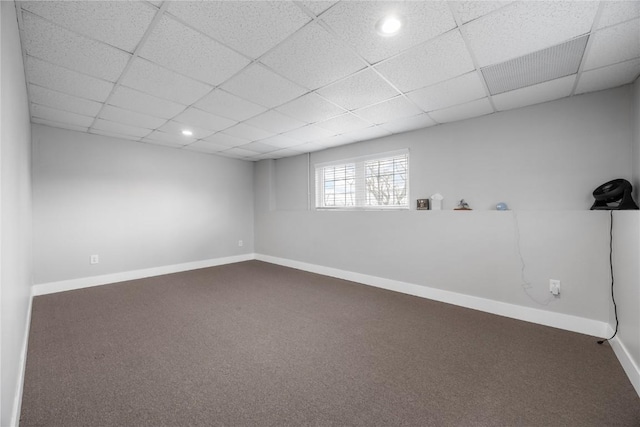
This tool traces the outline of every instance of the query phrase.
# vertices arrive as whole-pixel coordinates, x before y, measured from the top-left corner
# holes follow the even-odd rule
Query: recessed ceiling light
[[[402,26],[402,20],[398,16],[394,15],[388,15],[379,20],[376,26],[377,33],[383,36],[392,36],[397,34]]]
[[[185,136],[192,136],[193,134],[194,133],[190,130],[186,129],[184,131],[183,129],[181,133]]]

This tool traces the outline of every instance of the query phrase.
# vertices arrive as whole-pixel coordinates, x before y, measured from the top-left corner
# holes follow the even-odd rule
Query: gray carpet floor
[[[34,300],[20,426],[28,426],[390,426],[640,426],[640,400],[608,344],[597,345],[595,338],[260,262],[252,261],[37,297]]]

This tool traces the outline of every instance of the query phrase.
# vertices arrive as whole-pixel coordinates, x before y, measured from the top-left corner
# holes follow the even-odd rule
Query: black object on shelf
[[[616,179],[603,184],[595,189],[593,193],[595,201],[590,210],[639,210],[638,206],[634,201],[632,195],[632,186],[630,182],[624,179]]]

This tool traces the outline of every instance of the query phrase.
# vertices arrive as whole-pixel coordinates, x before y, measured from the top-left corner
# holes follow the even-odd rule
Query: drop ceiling
[[[630,83],[640,75],[640,1],[415,1],[342,1],[24,1],[17,4],[32,122],[40,124],[113,137],[248,160],[275,159],[503,111]],[[404,25],[395,37],[381,37],[376,30],[376,23],[389,12],[401,17]],[[194,133],[190,136],[181,135],[185,128]]]

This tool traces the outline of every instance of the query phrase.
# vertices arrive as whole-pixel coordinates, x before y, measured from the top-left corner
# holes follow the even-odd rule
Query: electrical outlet
[[[90,256],[90,264],[98,264],[99,262],[99,255],[95,254]]]
[[[238,246],[241,247],[243,247],[243,240],[239,240],[238,242]]]
[[[549,281],[549,289],[552,294],[556,296],[560,295],[561,280],[551,279]]]

